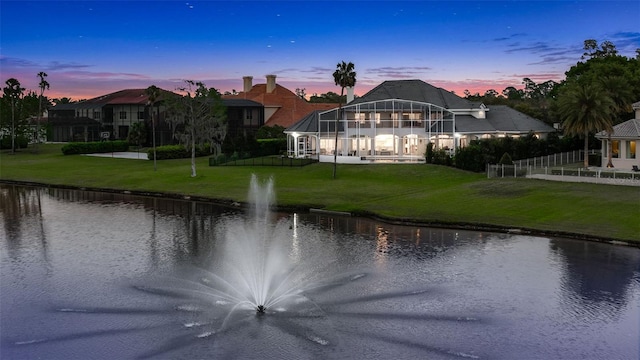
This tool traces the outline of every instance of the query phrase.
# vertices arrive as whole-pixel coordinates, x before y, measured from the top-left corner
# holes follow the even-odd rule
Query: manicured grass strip
[[[70,155],[63,156],[58,145],[41,145],[37,155],[30,149],[22,150],[14,155],[4,152],[0,153],[0,179],[82,187],[114,189],[190,195],[228,201],[246,202],[251,173],[262,179],[274,177],[278,204],[285,206],[315,207],[330,210],[376,215],[390,219],[435,223],[485,224],[498,227],[532,229],[547,232],[572,233],[597,238],[605,238],[640,242],[640,187],[577,183],[568,183],[526,179],[488,179],[483,175],[446,167],[420,164],[338,165],[336,180],[332,179],[332,164],[314,164],[302,167],[230,166],[208,166],[208,157],[197,159],[197,177],[190,178],[190,159],[164,160],[158,162],[158,170],[154,173],[152,161]]]

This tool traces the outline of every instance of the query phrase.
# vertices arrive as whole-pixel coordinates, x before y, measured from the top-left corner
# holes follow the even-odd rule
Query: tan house
[[[637,147],[640,142],[640,101],[633,104],[633,108],[635,112],[634,118],[614,126],[611,136],[612,159],[612,163],[615,168],[623,170],[637,170],[640,166],[640,158],[637,153]],[[596,134],[596,137],[602,141],[602,167],[606,167],[608,160],[608,135],[606,131],[602,131]]]

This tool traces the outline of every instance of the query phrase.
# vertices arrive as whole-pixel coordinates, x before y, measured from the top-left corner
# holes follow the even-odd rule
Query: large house
[[[637,146],[640,141],[640,101],[632,104],[635,114],[634,118],[614,126],[610,137],[611,139],[612,165],[616,168],[627,170],[640,168],[640,158],[637,154]],[[609,137],[606,131],[602,131],[596,134],[596,137],[602,141],[602,167],[606,167],[608,160]]]
[[[542,139],[556,130],[543,122],[505,106],[497,105],[487,106],[469,101],[441,88],[435,87],[421,80],[384,81],[363,96],[348,102],[339,114],[336,108],[324,111],[318,110],[309,113],[295,124],[286,129],[289,156],[315,158],[322,162],[333,162],[337,126],[337,161],[343,163],[402,162],[424,162],[427,143],[432,143],[435,149],[443,149],[453,153],[457,147],[464,146],[472,140],[495,137],[518,137],[533,133]]]
[[[276,83],[276,75],[266,75],[266,83],[253,85],[253,76],[247,76],[243,77],[243,91],[236,94],[222,96],[226,99],[242,99],[251,100],[261,104],[264,106],[265,119],[264,124],[268,126],[273,126],[277,125],[286,128],[293,125],[304,116],[309,113],[316,110],[329,110],[338,106],[338,104],[330,103],[309,103],[288,89]]]
[[[49,112],[49,122],[52,128],[52,141],[62,142],[75,141],[99,141],[103,133],[112,139],[127,139],[131,126],[138,122],[146,122],[151,129],[150,106],[149,97],[145,94],[146,89],[126,89],[75,103],[55,105]],[[255,132],[260,127],[264,125],[264,107],[259,103],[245,99],[222,99],[227,109],[227,134],[233,136],[241,135],[246,132]],[[159,145],[169,144],[174,141],[173,127],[166,120],[166,106],[161,99],[154,108],[157,115],[156,120],[156,138]],[[172,92],[161,89],[161,97],[179,96]]]

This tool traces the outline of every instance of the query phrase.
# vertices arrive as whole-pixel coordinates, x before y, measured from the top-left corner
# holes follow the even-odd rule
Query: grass
[[[209,167],[207,157],[197,159],[197,177],[190,178],[190,161],[186,159],[158,161],[158,170],[154,173],[152,161],[94,157],[77,155],[63,156],[60,150],[61,144],[41,145],[37,154],[31,149],[23,149],[14,154],[4,151],[0,154],[0,180],[31,182],[54,185],[189,195],[225,201],[246,202],[251,173],[262,179],[274,177],[278,206],[316,208],[379,216],[387,219],[445,225],[450,224],[525,229],[547,234],[574,235],[585,238],[630,241],[640,245],[640,189],[636,187],[595,184],[557,182],[529,179],[488,179],[483,175],[441,166],[409,164],[369,165],[338,165],[337,179],[332,179],[332,164],[321,163],[300,167],[227,166]]]

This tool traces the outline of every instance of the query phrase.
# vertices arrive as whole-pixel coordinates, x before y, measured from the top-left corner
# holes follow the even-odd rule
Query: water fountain
[[[272,180],[260,181],[255,177],[251,180],[247,213],[206,203],[66,190],[13,188],[9,192],[0,187],[0,220],[6,231],[0,234],[0,356],[4,359],[117,359],[274,358],[307,359],[464,359],[562,358],[566,359],[637,358],[640,250],[568,240],[391,225],[367,219],[315,214],[283,214],[271,211],[275,197]]]

